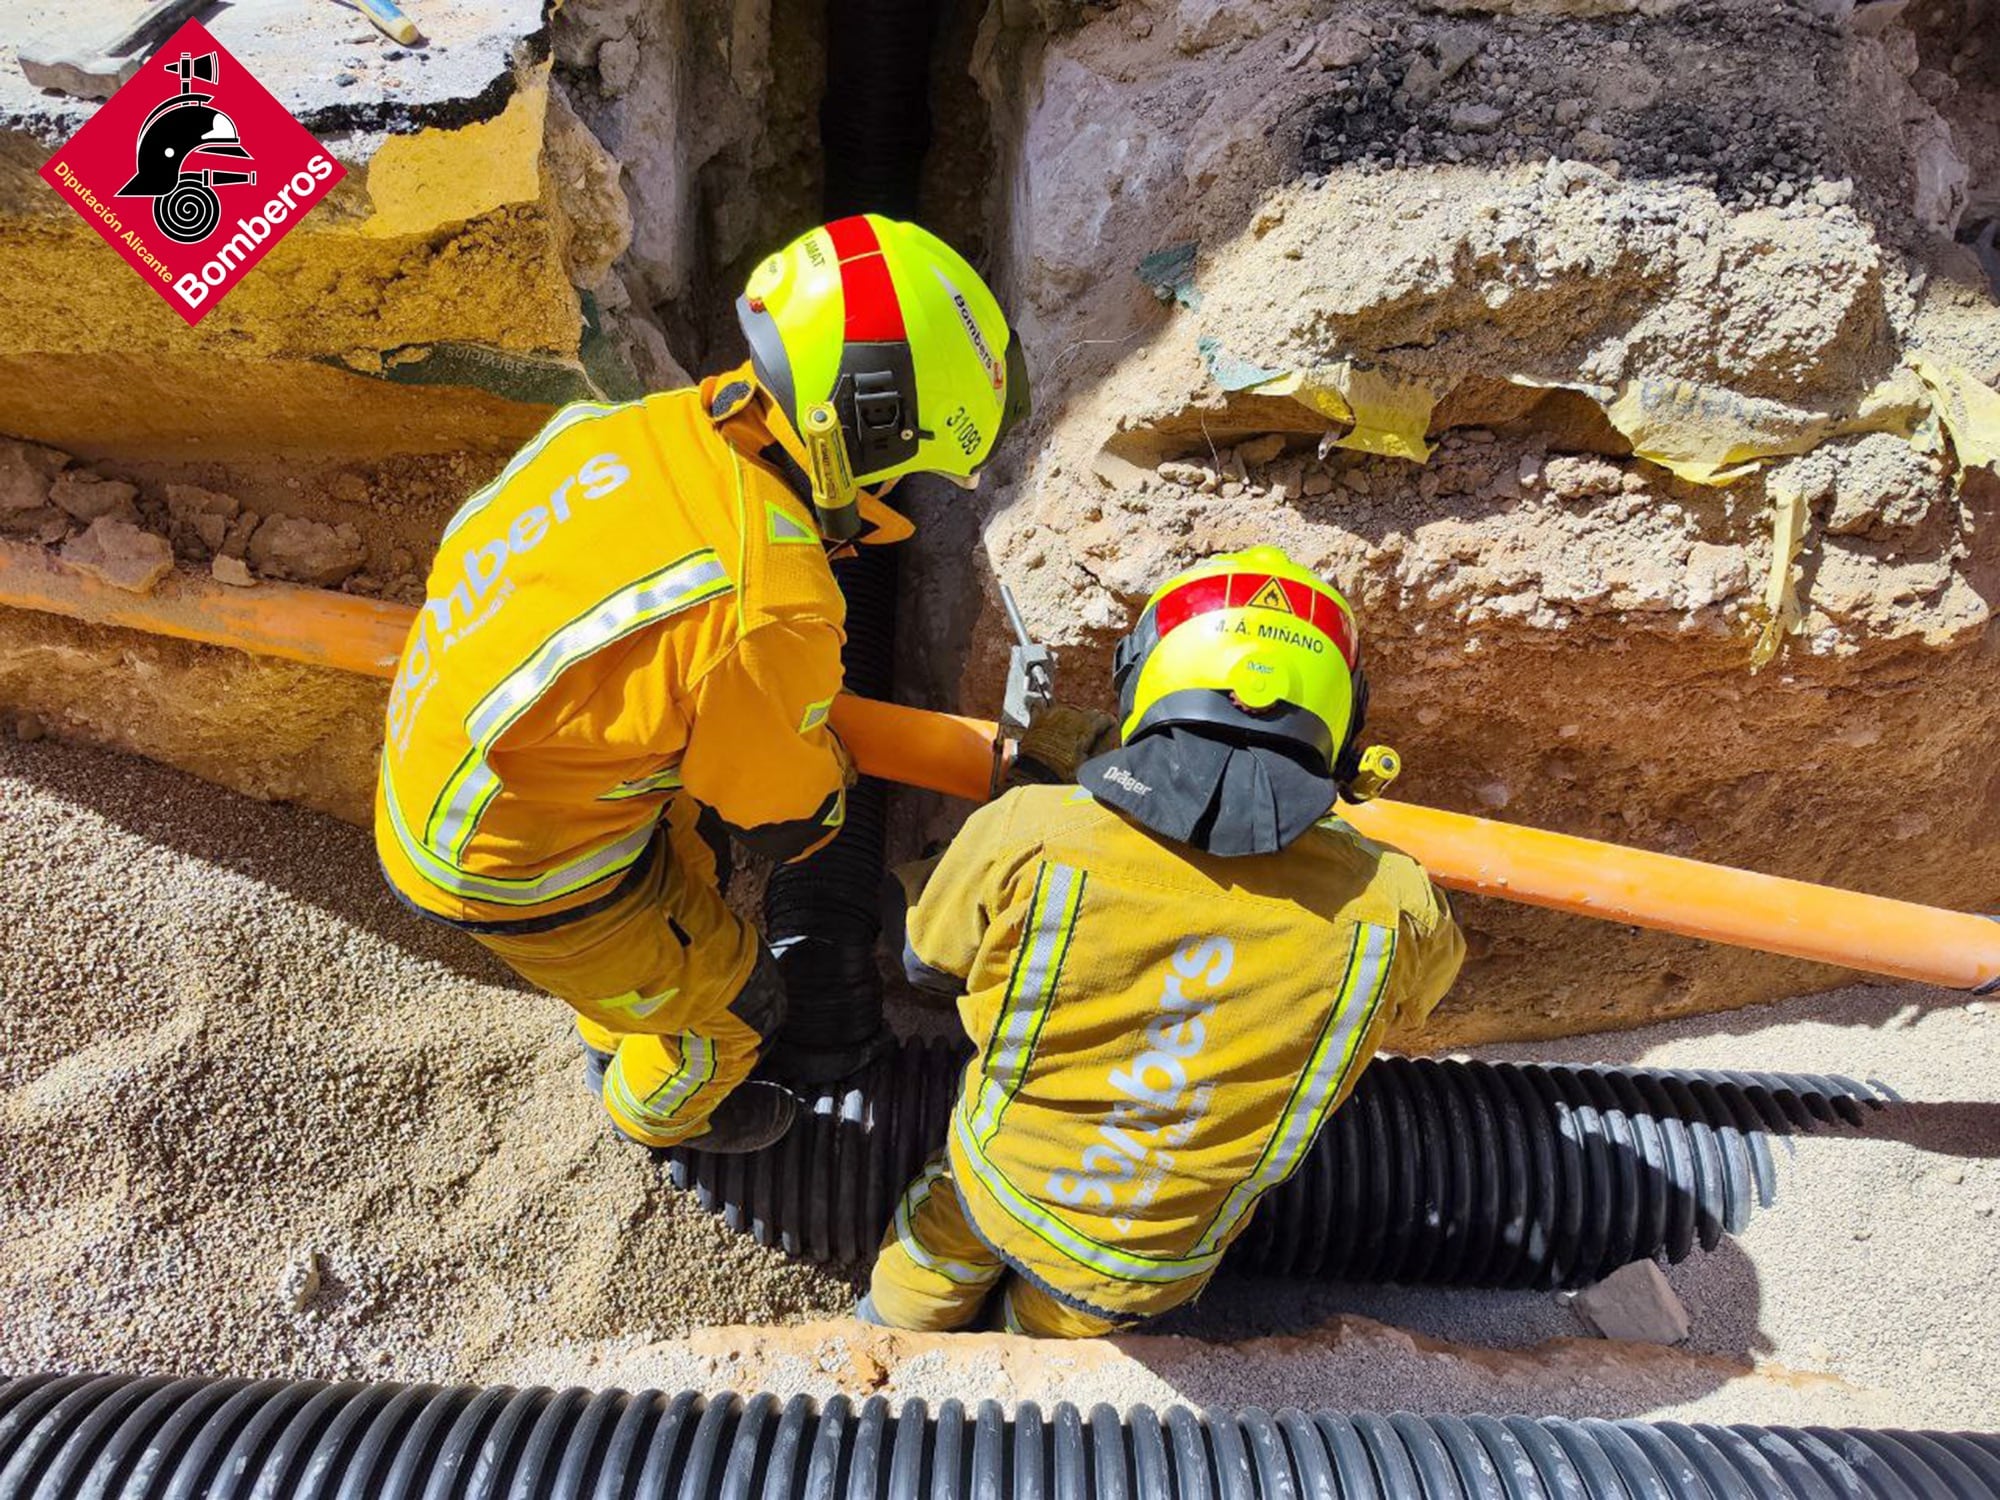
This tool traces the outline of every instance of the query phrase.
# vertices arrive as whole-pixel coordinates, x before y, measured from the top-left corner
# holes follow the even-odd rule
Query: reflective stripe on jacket
[[[1080,1306],[1122,1318],[1174,1305],[1217,1264],[1262,1195],[1297,1170],[1326,1116],[1345,1098],[1390,1024],[1419,1025],[1456,976],[1464,945],[1445,904],[1415,861],[1329,823],[1277,854],[1223,860],[1163,841],[1073,788],[1030,786],[974,814],[938,864],[909,919],[909,951],[924,967],[966,979],[960,1014],[979,1051],[966,1070],[949,1137],[950,1171],[975,1227],[1014,1267]]]
[[[741,373],[634,403],[567,406],[447,526],[391,692],[376,814],[377,851],[398,892],[427,913],[481,928],[553,921],[607,900],[644,857],[664,802],[682,788],[741,830],[808,827],[789,852],[832,835],[841,821],[846,765],[825,719],[840,684],[844,608],[807,505],[760,455],[770,444],[759,397]]]

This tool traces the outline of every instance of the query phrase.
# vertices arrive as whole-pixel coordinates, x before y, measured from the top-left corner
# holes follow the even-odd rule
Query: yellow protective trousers
[[[924,1331],[955,1331],[975,1325],[992,1295],[1000,1296],[999,1325],[1004,1331],[1042,1338],[1096,1338],[1129,1326],[1080,1309],[1060,1300],[1013,1269],[980,1238],[965,1215],[945,1159],[940,1155],[910,1184],[884,1237],[871,1277],[869,1301],[878,1317],[889,1326]],[[1206,1281],[1185,1284],[1186,1297],[1192,1298]]]
[[[615,1055],[605,1074],[603,1102],[614,1123],[627,1135],[650,1146],[670,1146],[701,1132],[714,1108],[751,1072],[777,1018],[739,1014],[738,1000],[757,960],[757,934],[726,905],[717,886],[715,855],[694,827],[699,808],[688,798],[677,798],[668,808],[642,875],[608,907],[544,931],[473,935],[523,977],[572,1006],[586,1045]]]

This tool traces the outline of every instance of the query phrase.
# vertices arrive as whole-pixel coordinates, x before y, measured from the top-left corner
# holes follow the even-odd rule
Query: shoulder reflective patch
[[[1288,596],[1276,577],[1267,580],[1248,602],[1248,607],[1273,610],[1291,614],[1295,613]]]
[[[831,698],[808,705],[799,727],[799,733],[803,735],[819,728],[826,723],[830,715],[830,710],[833,699]]]
[[[777,504],[767,502],[767,537],[770,542],[777,545],[817,544],[820,540],[818,533],[787,513]]]

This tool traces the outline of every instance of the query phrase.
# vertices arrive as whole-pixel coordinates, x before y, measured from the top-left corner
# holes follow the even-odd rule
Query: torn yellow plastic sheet
[[[1808,507],[1801,493],[1790,484],[1773,483],[1770,490],[1774,500],[1771,566],[1764,595],[1766,622],[1751,652],[1750,669],[1753,674],[1774,660],[1786,635],[1797,633],[1803,626],[1803,609],[1797,596],[1795,560],[1804,538]]]
[[[1912,359],[1913,366],[1932,394],[1934,407],[1949,434],[1961,467],[1985,466],[2000,473],[2000,394],[1957,366],[1935,364],[1923,358]]]
[[[1761,459],[1803,453],[1821,441],[1836,424],[1831,414],[1808,411],[1685,380],[1644,378],[1627,382],[1606,409],[1608,420],[1632,443],[1635,454],[1700,485],[1722,486],[1755,471]]]
[[[1374,367],[1345,360],[1336,364],[1288,373],[1250,388],[1259,394],[1291,396],[1333,422],[1353,424],[1350,431],[1334,439],[1332,445],[1424,463],[1433,449],[1425,438],[1436,399],[1428,388],[1397,379]]]

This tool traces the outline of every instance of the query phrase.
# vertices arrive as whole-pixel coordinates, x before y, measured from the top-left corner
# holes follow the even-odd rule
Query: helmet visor
[[[995,451],[1011,430],[1027,420],[1032,413],[1032,397],[1022,342],[1017,332],[1010,330],[1008,347],[1005,359],[1005,393],[1002,414],[989,455]]]

